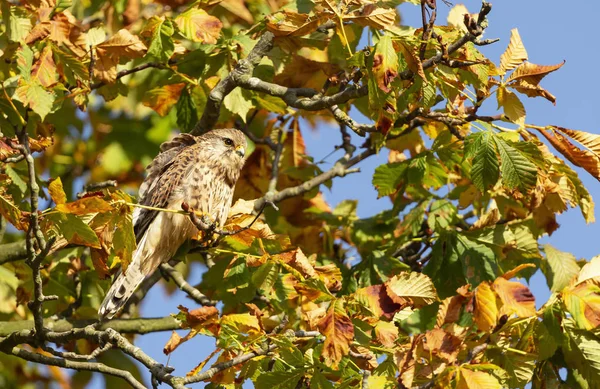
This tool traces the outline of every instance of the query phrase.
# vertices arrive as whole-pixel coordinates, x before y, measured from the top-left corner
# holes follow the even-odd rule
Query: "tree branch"
[[[201,305],[208,306],[214,306],[217,302],[211,300],[197,289],[190,285],[185,279],[182,274],[178,272],[175,268],[166,263],[160,264],[160,270],[166,274],[175,284],[191,298],[196,302]]]

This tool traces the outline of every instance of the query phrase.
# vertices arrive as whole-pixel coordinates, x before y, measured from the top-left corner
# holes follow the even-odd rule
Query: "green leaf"
[[[376,168],[373,176],[372,183],[377,190],[380,198],[394,193],[405,178],[406,164],[401,162],[399,163],[394,163],[382,165]]]
[[[150,57],[155,58],[161,62],[166,62],[170,59],[174,52],[174,45],[172,37],[174,30],[172,22],[167,18],[163,17],[153,16],[148,22],[143,31],[150,31],[151,39],[147,54]]]
[[[504,353],[497,349],[492,349],[494,350],[485,354],[490,358],[490,362],[503,368],[508,374],[508,383],[510,388],[523,388],[527,383],[531,381],[536,366],[537,356],[535,355],[523,355],[515,353]]]
[[[437,200],[431,203],[429,214],[427,221],[429,228],[435,231],[449,229],[454,224],[456,217],[458,213],[456,206],[450,202],[446,200]]]
[[[28,45],[23,45],[17,52],[17,68],[23,80],[27,81],[31,79],[31,74],[32,70],[34,53]]]
[[[15,90],[15,95],[21,103],[29,107],[40,116],[43,121],[52,109],[56,96],[52,93],[48,91],[37,81],[25,80],[23,78],[24,82]]]
[[[317,370],[313,375],[310,381],[310,389],[333,389],[334,387],[332,383],[320,372]]]
[[[256,382],[256,389],[295,389],[297,384],[304,375],[304,370],[300,369],[299,370],[287,371],[281,371],[265,372],[259,376]]]
[[[238,87],[234,89],[231,93],[226,96],[224,100],[224,105],[227,110],[234,114],[238,115],[243,121],[245,123],[248,112],[253,108],[253,106],[249,91],[243,89]]]
[[[198,121],[197,108],[186,87],[183,91],[176,105],[177,117],[177,123],[181,130],[187,132],[191,131],[194,127]]]
[[[10,6],[8,2],[2,1],[2,14],[6,28],[6,32],[9,40],[15,42],[19,42],[28,35],[32,28],[32,22],[29,13],[25,8],[16,6]]]
[[[59,236],[63,236],[69,243],[87,246],[95,248],[100,248],[100,243],[94,231],[82,220],[74,214],[67,214],[58,212],[60,213],[50,214],[45,217],[53,224],[52,228]]]
[[[575,329],[568,325],[566,326],[565,341],[563,348],[563,352],[565,356],[565,361],[568,367],[578,370],[588,383],[594,383],[592,387],[597,388],[600,381],[600,339],[590,332],[582,330]]]
[[[423,333],[434,328],[436,321],[439,305],[439,303],[435,303],[416,310],[409,316],[405,319],[396,321],[402,330],[411,335]]]
[[[541,269],[546,278],[548,286],[552,292],[556,292],[561,291],[564,287],[568,286],[571,280],[579,274],[580,268],[574,255],[569,253],[560,251],[548,244],[542,246],[545,253],[545,259],[541,265]]]
[[[474,154],[471,175],[472,180],[476,187],[482,191],[484,191],[495,185],[499,177],[499,163],[493,134],[489,132],[480,132],[469,136],[465,142],[465,154],[470,153]]]
[[[501,159],[502,182],[510,188],[517,188],[524,190],[531,188],[536,185],[537,179],[537,168],[522,152],[500,137],[494,137]]]

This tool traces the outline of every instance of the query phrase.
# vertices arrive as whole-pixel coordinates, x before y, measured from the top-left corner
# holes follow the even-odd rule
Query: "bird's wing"
[[[197,147],[191,146],[178,146],[178,152],[168,161],[163,164],[161,169],[153,171],[155,175],[152,183],[146,188],[141,199],[140,204],[157,208],[166,208],[172,195],[177,191],[181,190],[180,185],[184,178],[190,171],[194,164]],[[135,220],[134,229],[137,241],[140,241],[148,227],[156,217],[159,211],[155,211],[138,207],[139,211]]]

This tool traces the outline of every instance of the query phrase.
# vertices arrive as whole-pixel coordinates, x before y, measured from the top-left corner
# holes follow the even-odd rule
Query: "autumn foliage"
[[[564,64],[540,65],[531,62],[517,29],[505,33],[509,43],[500,58],[486,58],[486,46],[496,42],[482,37],[492,5],[453,5],[446,20],[439,20],[436,0],[406,1],[422,8],[423,26],[403,26],[396,7],[404,1],[327,0],[297,1],[187,0],[26,0],[1,2],[0,53],[0,341],[0,386],[10,388],[38,382],[56,382],[63,388],[86,386],[92,370],[106,375],[108,386],[141,388],[160,383],[181,389],[200,382],[210,388],[237,388],[250,381],[256,388],[525,388],[600,388],[600,257],[585,262],[538,241],[559,228],[555,216],[576,207],[587,222],[594,222],[594,203],[573,165],[600,179],[600,136],[554,124],[528,124],[523,97],[557,101],[541,81]],[[235,202],[223,231],[203,231],[144,284],[119,319],[97,324],[97,309],[117,270],[126,269],[136,245],[131,218],[145,167],[176,132],[202,133],[219,127],[237,127],[249,137],[249,156],[235,191]],[[321,191],[355,172],[361,161],[382,152],[389,161],[377,167],[371,181],[379,196],[389,198],[389,209],[377,215],[359,217],[356,202],[350,198],[335,205],[326,203]],[[180,344],[206,336],[216,339],[216,348],[190,372],[157,362],[135,346],[135,336],[158,331],[173,331],[163,353],[178,353]],[[163,277],[170,293],[180,288],[192,298],[187,306],[171,307],[171,317],[138,319],[144,293]],[[302,136],[327,124],[339,126],[340,144],[329,146],[339,153],[326,164],[309,155]],[[546,303],[536,301],[525,281],[540,270],[553,294]],[[200,285],[188,285],[184,262],[202,264],[204,271]],[[75,369],[72,377],[60,368]],[[368,124],[357,123],[358,112]]]

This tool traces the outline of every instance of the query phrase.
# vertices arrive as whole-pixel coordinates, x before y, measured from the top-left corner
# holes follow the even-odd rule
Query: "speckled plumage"
[[[220,228],[225,222],[230,208],[235,185],[244,162],[244,153],[246,145],[246,138],[240,131],[232,129],[217,129],[198,137],[182,133],[171,141],[162,144],[160,153],[147,168],[148,175],[140,187],[138,203],[153,207],[180,210],[182,202],[188,203],[190,207],[209,216]],[[99,310],[100,317],[112,318],[123,306],[145,277],[153,273],[161,263],[170,260],[180,246],[198,232],[187,216],[183,215],[140,208],[136,208],[133,215],[134,229],[138,246],[126,271],[119,274],[106,296]]]

